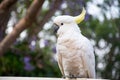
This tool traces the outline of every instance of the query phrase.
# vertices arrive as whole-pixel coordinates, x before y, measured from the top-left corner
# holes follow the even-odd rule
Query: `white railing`
[[[70,79],[66,78],[68,79],[58,78],[51,78],[43,77],[45,78],[41,77],[0,77],[0,80],[109,80],[107,79],[94,79],[82,78],[72,79]]]

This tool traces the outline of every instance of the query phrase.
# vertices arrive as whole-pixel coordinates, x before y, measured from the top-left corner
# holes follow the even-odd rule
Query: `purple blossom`
[[[29,63],[27,63],[26,65],[25,63],[24,69],[28,71],[31,71],[35,69],[35,67]]]
[[[35,50],[35,46],[30,44],[29,47],[31,51],[34,51]]]
[[[26,56],[25,58],[24,56],[24,63],[28,63],[30,61],[30,57]]]
[[[84,2],[85,4],[84,0],[76,0],[76,4],[77,3],[82,6],[84,6]]]
[[[52,49],[53,52],[56,53],[56,48],[55,45]]]
[[[33,42],[32,40],[29,46],[30,50],[34,51],[36,47],[36,43],[33,39]]]
[[[21,41],[17,40],[14,42],[14,45],[18,45],[20,42]]]
[[[48,40],[44,40],[45,47],[46,46],[50,45],[49,44],[49,41]]]
[[[36,41],[37,39],[37,37],[36,36],[32,36],[32,38],[30,38],[28,42],[31,43],[32,41]]]
[[[85,16],[85,21],[88,21],[90,17],[89,13],[88,15],[87,13]]]
[[[24,56],[24,66],[25,64],[24,68],[25,70],[30,71],[34,70],[34,66],[30,64],[30,57],[26,56],[25,58]]]

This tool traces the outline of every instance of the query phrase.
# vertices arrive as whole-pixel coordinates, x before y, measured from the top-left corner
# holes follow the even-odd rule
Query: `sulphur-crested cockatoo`
[[[82,21],[84,20],[85,14],[86,12],[84,8],[83,7],[82,13],[78,16],[74,17],[66,15],[59,16],[54,19],[53,21],[58,27],[59,25],[59,28],[57,32],[58,37],[57,42],[57,58],[58,64],[63,76],[69,78],[95,78],[96,74],[95,73],[95,59],[93,47],[90,42],[86,37],[82,35],[80,30],[77,24],[78,24]]]

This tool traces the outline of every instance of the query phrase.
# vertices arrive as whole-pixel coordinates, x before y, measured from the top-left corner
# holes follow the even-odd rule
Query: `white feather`
[[[71,74],[76,75],[74,76],[85,77],[95,78],[95,60],[94,51],[92,46],[89,40],[81,34],[81,32],[78,26],[75,22],[73,17],[69,16],[59,16],[61,17],[57,17],[54,21],[54,23],[58,25],[60,27],[57,33],[58,34],[57,47],[58,63],[61,71],[64,76],[69,76]],[[63,25],[60,25],[60,23],[63,23]],[[68,22],[67,20],[68,18]]]

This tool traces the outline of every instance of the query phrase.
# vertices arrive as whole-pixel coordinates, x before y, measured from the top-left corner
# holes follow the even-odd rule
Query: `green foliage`
[[[52,52],[51,54],[49,47],[45,47],[45,48],[41,50],[41,52],[36,50],[34,51],[30,51],[26,45],[26,43],[24,43],[26,42],[20,43],[14,46],[18,49],[20,50],[18,52],[17,50],[11,51],[12,50],[7,51],[5,55],[4,56],[0,58],[0,64],[1,62],[0,69],[0,75],[3,76],[33,76],[33,77],[37,76],[41,77],[39,76],[44,77],[60,77],[61,74],[58,72],[59,70],[58,66],[56,62],[51,60],[51,56]],[[27,65],[29,66],[25,68],[26,65]],[[37,54],[38,53],[40,54]]]
[[[112,23],[109,22],[111,21],[103,21],[105,22],[101,24],[96,26],[96,31],[95,29],[96,33],[96,36],[98,36],[98,38],[108,39],[110,36],[114,36],[116,32],[116,30]]]

